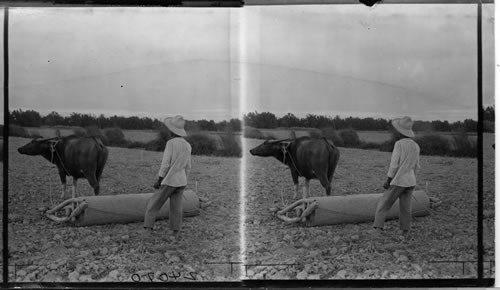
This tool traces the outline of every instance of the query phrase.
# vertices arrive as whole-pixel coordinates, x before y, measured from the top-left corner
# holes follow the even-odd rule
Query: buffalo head
[[[37,138],[39,139],[34,139],[30,142],[23,146],[17,149],[20,154],[31,155],[40,155],[50,150],[50,146],[54,139],[55,138],[43,139]]]
[[[265,157],[274,156],[277,154],[281,153],[283,149],[288,143],[282,140],[269,142],[267,139],[265,142],[254,148],[250,150],[250,153],[255,156]]]

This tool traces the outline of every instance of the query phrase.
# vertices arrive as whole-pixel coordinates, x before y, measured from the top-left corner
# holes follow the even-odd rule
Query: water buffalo
[[[302,137],[295,139],[290,139],[275,141],[267,141],[249,151],[252,155],[264,157],[274,157],[286,165],[290,168],[293,181],[296,187],[294,198],[296,198],[299,190],[298,176],[306,178],[305,187],[303,193],[303,198],[309,196],[309,183],[311,179],[319,179],[320,183],[325,189],[326,195],[330,195],[332,190],[331,183],[340,155],[339,151],[332,142],[324,138],[318,138]]]
[[[78,178],[86,178],[91,186],[94,190],[95,195],[99,195],[99,183],[108,155],[108,150],[100,140],[94,137],[79,137],[73,135],[65,137],[59,137],[43,139],[35,139],[18,149],[19,153],[33,156],[40,155],[57,166],[62,186],[62,193],[61,198],[64,198],[66,187],[66,176],[72,176],[73,180],[72,197],[75,198],[77,182]]]

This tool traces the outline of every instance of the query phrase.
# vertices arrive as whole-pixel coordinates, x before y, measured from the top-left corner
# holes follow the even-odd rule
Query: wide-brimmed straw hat
[[[408,137],[412,137],[413,138],[415,136],[413,131],[412,130],[413,122],[411,118],[407,116],[406,116],[402,118],[397,118],[393,119],[391,123],[396,130],[402,134]]]
[[[184,118],[182,116],[178,115],[174,117],[168,117],[164,119],[164,123],[169,130],[173,133],[179,136],[183,137],[187,136],[185,129],[184,131],[185,122]]]

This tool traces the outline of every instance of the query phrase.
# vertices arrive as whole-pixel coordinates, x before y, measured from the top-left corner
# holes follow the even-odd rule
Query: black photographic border
[[[325,5],[346,4],[360,4],[355,0],[250,0],[245,3],[241,0],[189,0],[185,1],[163,0],[33,0],[25,2],[20,2],[16,5],[4,6],[0,0],[0,5],[4,10],[3,49],[4,71],[4,93],[3,170],[3,196],[2,231],[3,243],[2,288],[24,287],[63,288],[61,287],[80,288],[179,288],[185,289],[192,288],[232,288],[236,289],[262,287],[288,288],[303,287],[330,287],[341,288],[364,287],[490,287],[494,285],[494,278],[484,278],[483,219],[483,125],[482,121],[483,117],[483,66],[482,43],[482,4],[492,4],[494,0],[456,0],[452,1],[440,0],[386,0],[376,5],[401,4],[477,4],[477,119],[477,150],[478,172],[477,187],[478,192],[477,219],[477,255],[478,271],[476,279],[430,279],[360,280],[244,280],[238,282],[197,282],[133,283],[128,282],[82,283],[52,283],[48,282],[32,283],[9,283],[8,278],[8,202],[9,137],[8,133],[9,121],[8,117],[9,105],[9,7],[28,7],[34,4],[43,7],[57,7],[61,5],[65,7],[112,6],[136,6],[140,7],[151,6],[165,7],[170,6],[195,7],[238,7],[256,5],[294,5],[317,4]]]

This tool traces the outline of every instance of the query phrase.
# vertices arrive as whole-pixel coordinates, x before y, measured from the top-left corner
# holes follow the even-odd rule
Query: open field
[[[281,263],[298,264],[290,266],[258,266],[248,270],[247,279],[425,279],[477,277],[477,266],[473,263],[465,263],[465,268],[459,263],[434,263],[438,261],[477,261],[477,159],[421,156],[422,171],[418,179],[417,189],[425,189],[428,183],[428,195],[439,198],[443,202],[441,206],[430,210],[430,216],[413,219],[413,230],[411,240],[399,241],[398,220],[386,221],[386,230],[381,238],[368,235],[371,223],[337,225],[308,228],[297,224],[286,224],[268,210],[273,207],[284,208],[279,194],[283,192],[286,205],[291,204],[294,188],[289,169],[275,159],[251,156],[247,151],[263,140],[245,139],[246,177],[246,262],[253,264],[270,264]],[[333,186],[335,195],[382,193],[391,153],[367,150],[340,148],[341,156],[334,178]],[[484,178],[485,210],[491,213],[494,209],[494,151],[491,146],[494,141],[494,134],[485,134],[484,155],[485,159]],[[491,215],[484,220],[485,262],[494,259],[494,219]],[[317,180],[312,180],[311,194],[324,196],[324,191]],[[485,263],[485,277],[494,277],[494,271],[489,263]]]
[[[156,276],[170,271],[185,273],[188,278],[176,278],[180,281],[192,281],[191,271],[197,281],[224,281],[237,280],[239,276],[238,269],[231,274],[229,265],[204,264],[211,262],[237,261],[240,247],[239,237],[240,159],[232,158],[193,156],[192,161],[193,167],[187,187],[194,190],[195,181],[199,182],[198,195],[215,201],[202,210],[200,216],[184,218],[181,241],[174,243],[169,240],[168,220],[157,221],[154,236],[144,240],[141,234],[142,222],[123,225],[109,225],[85,227],[75,227],[50,221],[38,209],[42,207],[51,207],[60,201],[60,183],[56,167],[39,156],[32,157],[19,154],[16,149],[30,140],[22,138],[10,138],[9,151],[10,164],[9,177],[9,234],[10,264],[19,266],[9,274],[12,281],[81,281],[132,281],[134,273],[142,275],[141,281],[148,282],[147,272],[153,272]],[[145,193],[152,192],[163,153],[111,147],[109,157],[101,181],[101,195],[116,195],[126,193]],[[78,193],[86,195],[93,194],[87,180],[79,180]],[[138,250],[145,245],[145,253]],[[161,281],[155,276],[154,281]],[[67,197],[71,196],[68,189]]]

